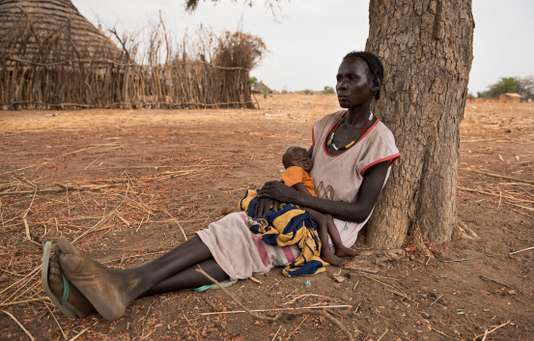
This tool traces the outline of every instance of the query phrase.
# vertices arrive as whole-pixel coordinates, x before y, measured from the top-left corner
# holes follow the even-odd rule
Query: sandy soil
[[[323,317],[306,313],[271,322],[256,321],[246,314],[204,316],[200,313],[240,309],[218,289],[201,294],[187,291],[139,300],[129,308],[125,317],[110,324],[95,316],[82,320],[67,319],[42,297],[38,273],[31,273],[40,263],[40,242],[62,236],[72,239],[82,236],[77,245],[96,259],[118,267],[132,266],[151,259],[185,240],[177,221],[188,237],[214,220],[233,210],[244,189],[278,177],[281,168],[280,155],[288,145],[310,145],[312,122],[337,108],[335,97],[319,95],[280,95],[261,100],[261,110],[177,111],[120,111],[0,112],[0,309],[12,313],[37,340],[67,340],[82,332],[78,340],[272,340],[318,340],[344,339],[344,333]],[[339,270],[331,266],[329,273],[309,278],[285,279],[278,270],[257,278],[262,282],[243,281],[228,289],[251,309],[307,306],[318,304],[352,304],[352,309],[331,309],[332,314],[347,327],[356,340],[470,340],[500,325],[485,340],[534,340],[534,249],[510,255],[512,251],[534,246],[534,105],[485,102],[470,102],[463,122],[458,197],[460,221],[479,235],[479,240],[457,240],[440,249],[435,260],[410,253],[394,262],[391,257],[360,257],[352,263],[361,270],[342,271],[343,283],[331,279]],[[0,340],[28,339],[23,330],[6,314],[0,311]],[[36,187],[51,192],[33,194]],[[56,185],[72,185],[67,192]],[[26,240],[27,230],[35,243]],[[296,303],[289,300],[304,294]],[[363,243],[357,246],[367,252]]]

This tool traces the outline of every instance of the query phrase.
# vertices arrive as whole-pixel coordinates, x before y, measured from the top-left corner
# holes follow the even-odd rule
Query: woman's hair
[[[380,89],[383,81],[384,75],[384,68],[382,63],[379,57],[372,53],[364,51],[352,51],[346,55],[343,59],[343,61],[354,60],[358,58],[364,60],[368,66],[374,82],[378,87],[378,89],[375,93],[375,98],[377,101],[380,97]]]
[[[304,148],[295,146],[292,146],[287,149],[282,158],[283,165],[286,169],[291,166],[297,166],[301,167],[308,172],[310,172],[313,166],[313,162],[310,156],[308,151]]]

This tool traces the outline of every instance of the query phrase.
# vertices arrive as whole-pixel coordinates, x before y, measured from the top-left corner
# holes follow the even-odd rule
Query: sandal
[[[70,298],[71,285],[67,278],[62,274],[63,284],[63,293],[61,298],[57,297],[52,291],[49,285],[48,281],[50,257],[52,256],[52,252],[55,248],[52,242],[47,241],[44,246],[42,259],[41,276],[42,280],[41,281],[46,295],[54,304],[58,308],[66,315],[73,318],[80,317],[84,317],[88,315],[82,312],[77,308],[68,302],[69,296]]]

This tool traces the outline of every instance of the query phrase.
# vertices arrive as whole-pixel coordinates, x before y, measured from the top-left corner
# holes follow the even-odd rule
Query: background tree
[[[395,134],[402,156],[393,171],[392,178],[377,205],[376,210],[368,226],[368,241],[375,247],[400,247],[410,233],[420,241],[424,238],[436,242],[450,241],[456,222],[456,182],[459,142],[459,126],[463,116],[467,94],[468,79],[472,61],[472,48],[474,24],[471,0],[370,0],[369,10],[370,28],[366,49],[379,55],[383,60],[386,72],[382,96],[375,109]],[[199,0],[187,0],[188,5],[197,4]]]
[[[533,99],[534,97],[534,76],[529,76],[519,80],[519,85],[518,92],[525,98]]]
[[[191,11],[192,11],[196,10],[201,0],[185,0],[185,4],[186,10]],[[281,0],[264,0],[265,5],[272,8],[276,6]],[[251,6],[253,6],[252,5],[254,1],[252,0],[243,0],[241,1]],[[219,0],[210,0],[213,2],[217,2],[221,0]],[[239,1],[237,0],[232,0],[235,1]]]
[[[519,92],[520,88],[520,80],[516,78],[512,77],[503,77],[497,82],[489,86],[487,90],[483,92],[480,92],[478,97],[487,98],[494,98],[499,96],[505,93],[515,93]]]
[[[256,85],[258,82],[258,81],[257,77],[253,76],[252,75],[249,79],[249,84],[252,86]]]
[[[324,86],[322,93],[325,94],[335,94],[336,92],[334,88],[330,86]]]

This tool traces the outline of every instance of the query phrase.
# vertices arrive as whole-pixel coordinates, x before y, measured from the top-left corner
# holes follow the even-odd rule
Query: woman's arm
[[[355,201],[351,203],[318,198],[301,193],[277,181],[268,182],[264,186],[258,193],[260,196],[267,197],[278,200],[282,202],[290,202],[328,214],[336,218],[348,221],[361,222],[365,220],[369,215],[377,200],[383,186],[389,167],[389,162],[384,162],[376,165],[367,170]]]

